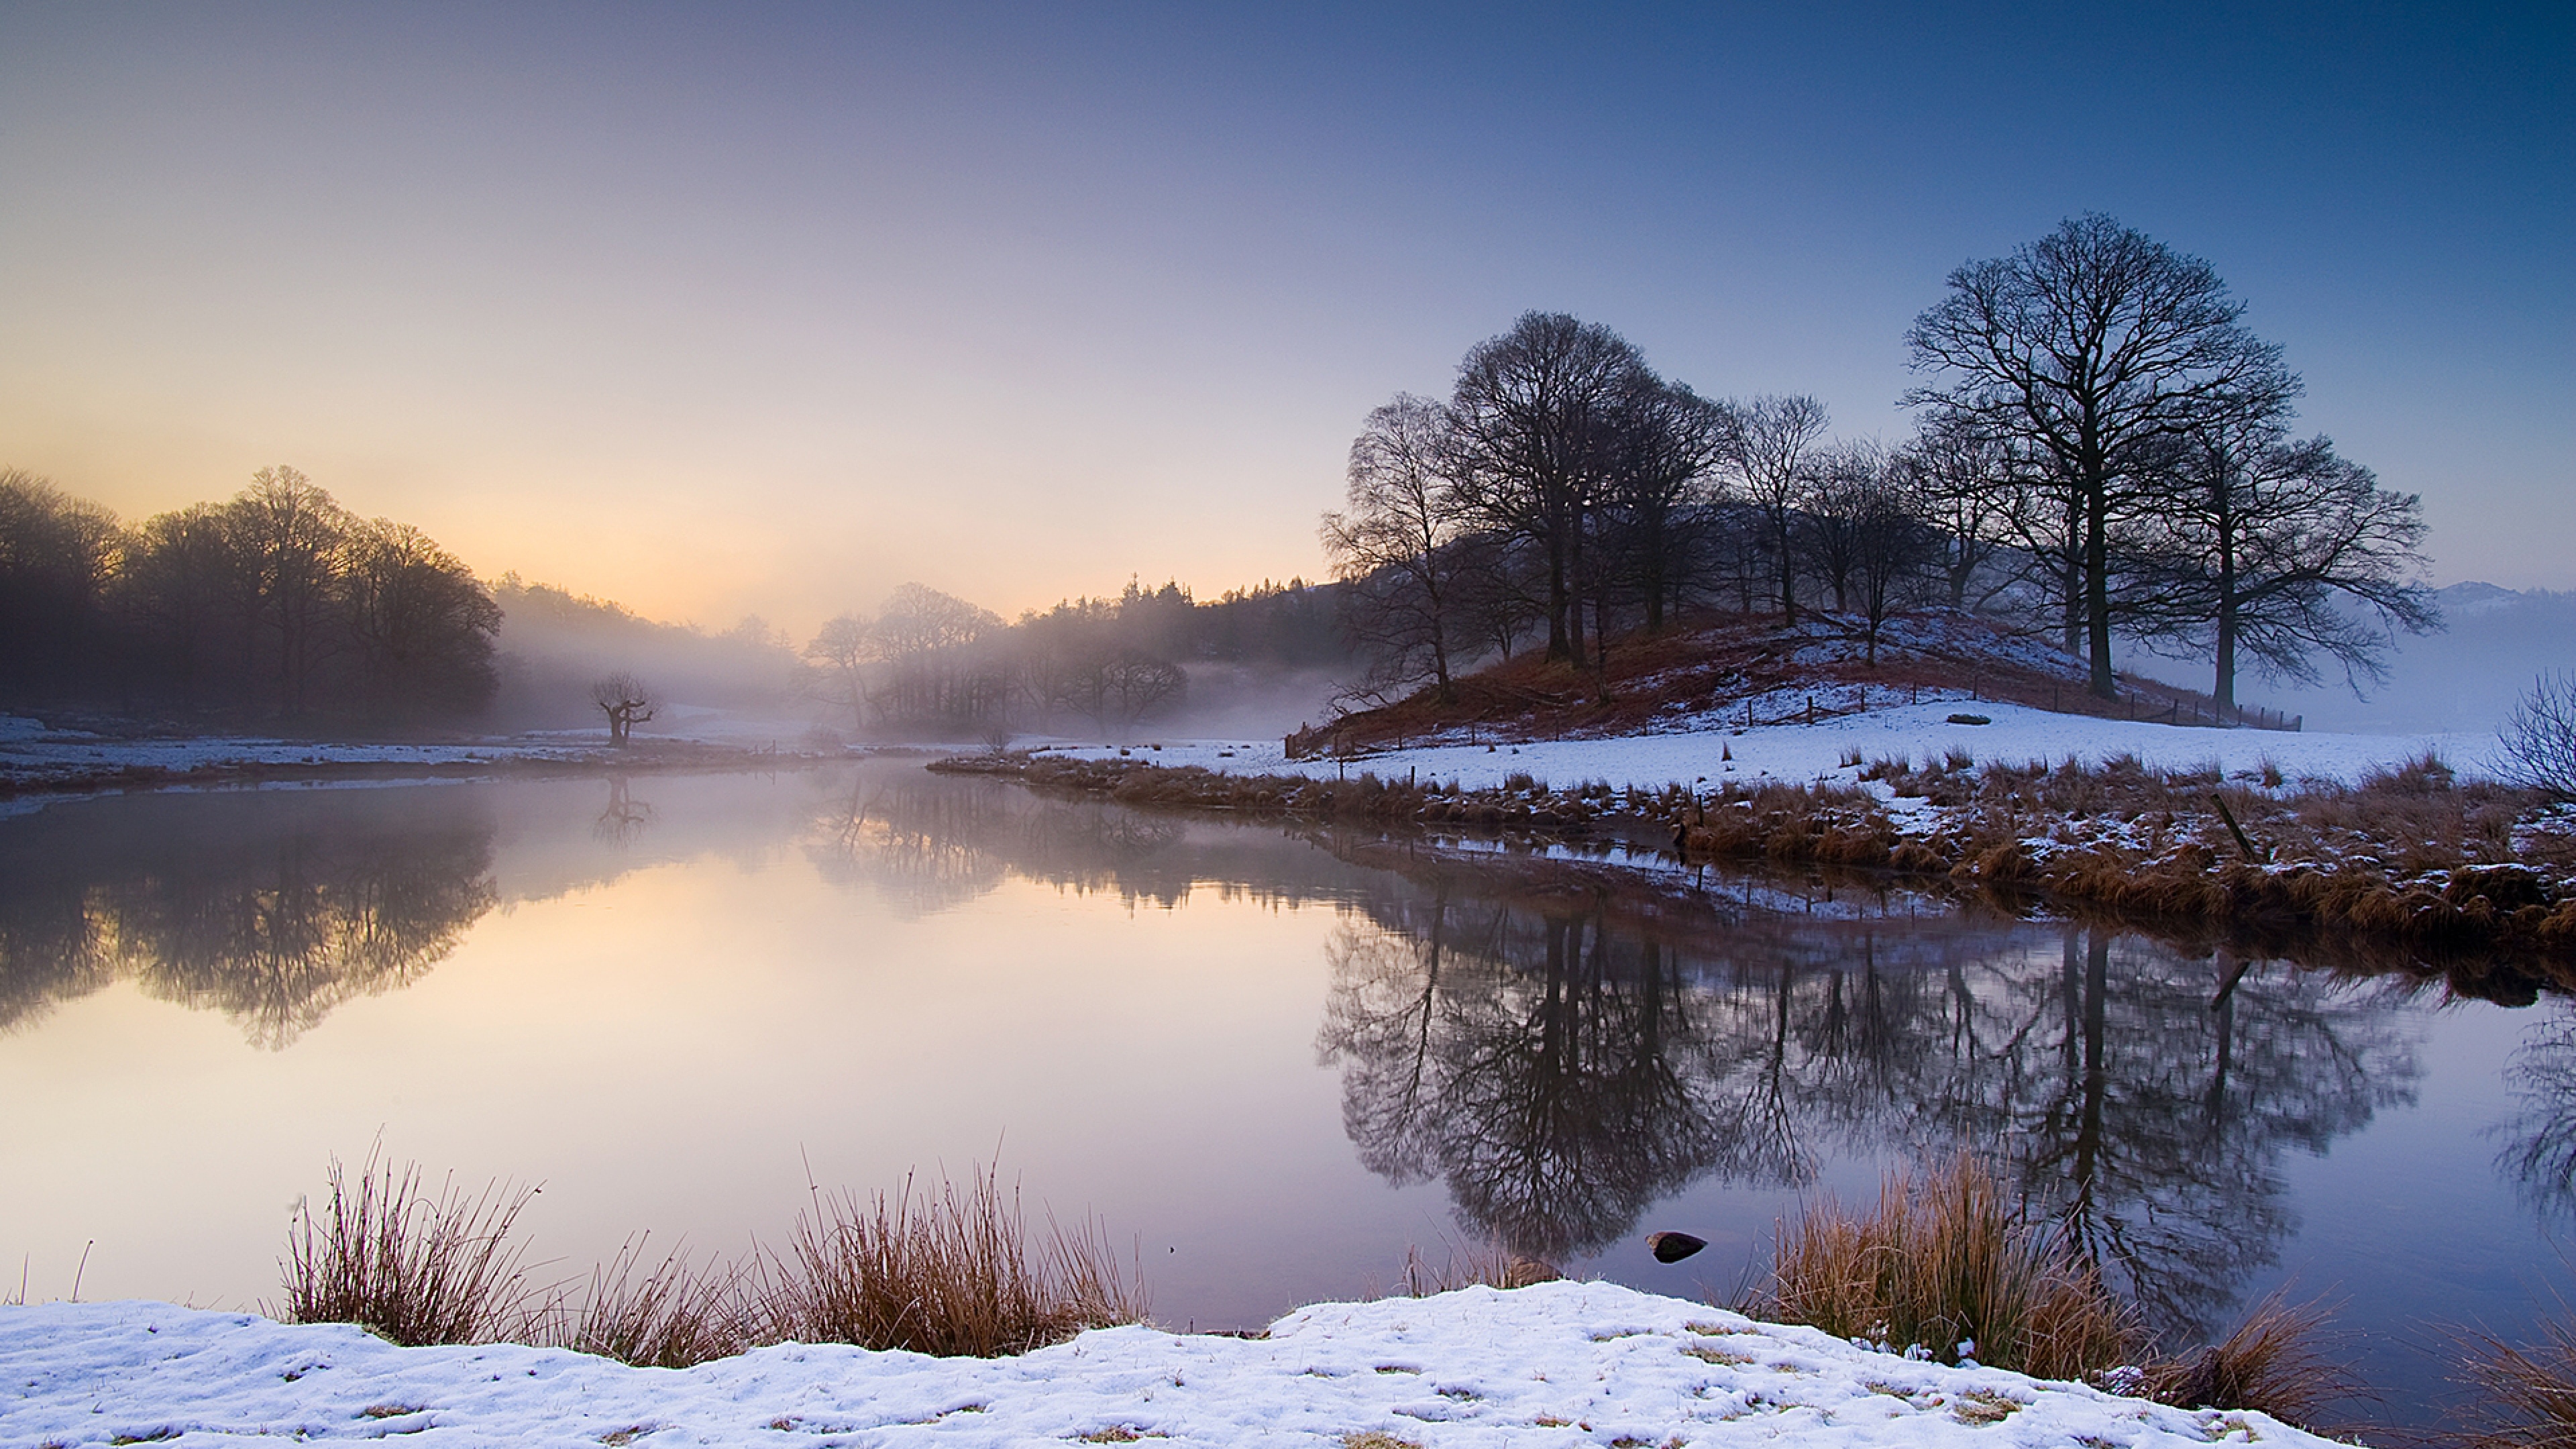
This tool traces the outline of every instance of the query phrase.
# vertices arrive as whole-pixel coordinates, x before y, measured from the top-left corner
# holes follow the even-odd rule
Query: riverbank
[[[398,1348],[350,1326],[284,1326],[249,1314],[204,1312],[145,1302],[0,1308],[1,1428],[12,1442],[61,1444],[359,1439],[422,1432],[453,1442],[547,1444],[864,1442],[883,1445],[1165,1441],[1177,1445],[1273,1442],[1381,1449],[1459,1445],[1923,1445],[2008,1443],[2199,1444],[2232,1438],[2305,1448],[2329,1442],[2252,1411],[2187,1411],[1995,1369],[1945,1366],[1853,1346],[1816,1330],[1764,1324],[1703,1305],[1601,1283],[1556,1283],[1300,1308],[1251,1338],[1175,1334],[1142,1326],[1106,1329],[1010,1359],[960,1359],[786,1343],[682,1370],[641,1369],[564,1350],[509,1346]]]
[[[2253,952],[2298,950],[2331,935],[2336,954],[2449,971],[2465,988],[2528,1000],[2532,974],[2506,962],[2541,963],[2556,984],[2576,985],[2576,811],[2492,779],[2492,740],[2313,735],[2135,725],[1998,705],[1960,722],[1905,707],[1816,727],[1385,752],[1365,757],[1276,763],[1255,746],[1143,745],[958,756],[932,763],[934,771],[1007,776],[1041,789],[1102,795],[1131,804],[1489,832],[1531,844],[1613,842],[1671,850],[1686,861],[1748,860],[1848,868],[2000,899],[2009,908],[2099,909],[2167,923],[2206,923]]]

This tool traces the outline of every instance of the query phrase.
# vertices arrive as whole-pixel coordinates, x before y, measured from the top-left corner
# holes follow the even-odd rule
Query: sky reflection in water
[[[1094,1210],[1138,1255],[1162,1320],[1227,1328],[1399,1279],[1407,1251],[1493,1241],[1647,1288],[1731,1296],[1776,1217],[1819,1189],[1865,1199],[1883,1166],[1966,1142],[1990,1151],[2030,1205],[2084,1244],[2157,1323],[2208,1329],[2278,1282],[2347,1297],[2355,1351],[2404,1417],[2440,1389],[2412,1318],[2519,1324],[2537,1287],[2565,1279],[2544,1230],[2565,1215],[2576,1148],[2576,1018],[2549,1003],[2520,1012],[2259,963],[2212,1009],[2231,964],[2130,935],[1938,913],[1908,896],[1790,879],[1716,879],[1705,893],[1612,891],[1579,869],[1470,866],[1428,844],[1146,815],[878,762],[848,772],[154,796],[65,803],[0,822],[0,1094],[17,1107],[0,1149],[9,1194],[0,1247],[25,1255],[30,1296],[168,1297],[230,1307],[271,1295],[286,1211],[334,1153],[361,1156],[372,1140],[476,1186],[493,1176],[546,1184],[524,1221],[551,1276],[578,1277],[634,1230],[724,1253],[780,1238],[813,1185],[868,1190],[995,1156],[1062,1215]],[[1635,1240],[1654,1227],[1687,1227],[1718,1246],[1689,1265],[1656,1266]]]

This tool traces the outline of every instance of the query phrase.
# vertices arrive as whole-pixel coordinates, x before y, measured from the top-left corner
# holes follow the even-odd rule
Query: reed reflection
[[[493,906],[492,825],[466,802],[432,793],[400,812],[348,791],[340,795],[178,797],[132,802],[100,818],[35,816],[0,834],[0,1028],[23,1027],[53,1007],[125,978],[151,996],[230,1017],[254,1045],[282,1049],[347,1000],[409,984],[450,952],[470,925]]]

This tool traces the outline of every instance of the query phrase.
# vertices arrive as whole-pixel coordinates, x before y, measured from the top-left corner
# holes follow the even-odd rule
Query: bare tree
[[[2243,309],[2207,262],[2175,252],[2106,216],[2088,213],[2007,257],[1967,263],[1949,276],[1950,296],[1918,317],[1908,335],[1912,366],[1933,380],[1906,393],[1906,404],[2024,440],[2053,458],[2078,507],[2085,632],[2094,694],[2113,695],[2112,531],[2119,520],[2153,496],[2160,479],[2155,456],[2214,408],[2295,395],[2298,381],[2281,366],[2278,347],[2260,341],[2238,323]]]
[[[1180,666],[1139,650],[1103,646],[1068,654],[1052,654],[1042,661],[1041,687],[1046,705],[1054,711],[1088,717],[1104,735],[1123,732],[1154,713],[1178,703],[1186,692],[1187,674]]]
[[[122,533],[112,512],[69,495],[45,479],[17,468],[0,469],[0,691],[51,694],[88,682],[97,668],[105,593],[121,551]]]
[[[1854,571],[1857,566],[1858,531],[1865,512],[1876,504],[1887,464],[1883,448],[1870,441],[1853,441],[1818,450],[1813,461],[1813,481],[1797,525],[1801,552],[1816,578],[1830,593],[1835,614],[1848,613]]]
[[[1994,573],[1993,564],[2015,540],[2025,479],[2011,450],[2001,439],[1971,423],[1948,427],[1935,418],[1895,458],[1914,508],[1938,538],[1944,596],[1950,608],[1964,610],[1986,602],[1994,586],[1981,591],[1977,585]]]
[[[2157,515],[2157,537],[2173,575],[2163,590],[2170,608],[2214,649],[2214,699],[2233,707],[2240,658],[2272,676],[2314,681],[2311,656],[2322,652],[2342,666],[2349,685],[2385,680],[2384,658],[2394,630],[2421,633],[2440,625],[2429,591],[2419,580],[2425,529],[2417,496],[2382,491],[2371,471],[2338,456],[2326,437],[2291,441],[2277,411],[2228,410],[2208,420],[2178,448],[2178,489]]]
[[[1462,501],[1488,527],[1529,543],[1541,561],[1550,659],[1582,660],[1582,611],[1586,529],[1612,475],[1623,401],[1646,368],[1636,348],[1611,330],[1567,315],[1532,312],[1521,317],[1510,332],[1479,344],[1462,361],[1450,408],[1458,444],[1455,483]]]
[[[1920,515],[1918,501],[1908,486],[1908,472],[1900,459],[1883,453],[1873,453],[1874,465],[1846,479],[1843,500],[1851,559],[1851,597],[1863,622],[1868,662],[1873,665],[1885,622],[1915,598],[1927,570],[1943,556],[1938,532]]]
[[[816,692],[827,702],[850,713],[853,728],[862,731],[867,727],[867,696],[863,671],[875,658],[868,620],[854,614],[844,614],[827,621],[801,652],[804,658],[817,667]]]
[[[351,526],[344,544],[339,588],[344,621],[355,645],[358,696],[374,717],[408,716],[434,707],[483,704],[497,687],[491,644],[501,625],[502,613],[467,567],[415,527],[380,518]]]
[[[1701,397],[1684,385],[1667,382],[1639,369],[1627,393],[1607,504],[1613,575],[1624,579],[1643,607],[1647,633],[1664,629],[1668,604],[1677,607],[1696,544],[1698,528],[1719,488],[1718,467],[1732,433],[1732,420],[1723,405]]]
[[[275,644],[269,660],[275,683],[274,709],[290,718],[305,713],[313,674],[333,642],[328,628],[339,551],[355,521],[329,494],[296,469],[284,465],[258,470],[249,486],[225,508],[228,527],[248,570],[245,580],[256,593],[248,603],[261,629]],[[255,647],[258,634],[245,641]]]
[[[1356,642],[1376,656],[1373,668],[1398,682],[1418,680],[1426,668],[1443,700],[1451,696],[1452,657],[1459,645],[1461,551],[1455,547],[1464,519],[1450,470],[1451,440],[1447,409],[1432,399],[1404,393],[1371,412],[1349,455],[1347,509],[1325,515],[1319,532],[1337,577],[1347,586],[1345,620]]]
[[[2576,675],[2561,671],[2536,677],[2531,691],[2515,705],[2501,732],[2509,776],[2518,782],[2561,799],[2576,799]]]
[[[631,672],[619,669],[593,682],[590,693],[593,704],[602,710],[607,719],[612,747],[622,748],[628,744],[633,726],[654,719],[659,702],[647,685]]]
[[[1809,395],[1761,396],[1733,407],[1727,461],[1737,481],[1739,495],[1756,509],[1767,528],[1769,549],[1775,562],[1778,597],[1786,623],[1797,622],[1795,530],[1814,484],[1814,454],[1828,426],[1825,405]]]

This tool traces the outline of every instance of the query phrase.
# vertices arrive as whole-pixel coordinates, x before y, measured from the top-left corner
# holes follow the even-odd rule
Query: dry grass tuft
[[[813,1213],[799,1217],[786,1257],[773,1260],[776,1276],[760,1295],[770,1331],[779,1337],[906,1349],[936,1355],[1010,1355],[1063,1340],[1089,1328],[1142,1320],[1143,1298],[1123,1280],[1116,1257],[1093,1222],[1070,1234],[1052,1219],[1034,1256],[1017,1192],[1005,1203],[995,1174],[977,1167],[963,1192],[952,1182],[915,1199],[911,1180],[891,1198],[881,1192],[864,1205],[854,1196],[816,1197]]]
[[[1828,1197],[1810,1207],[1798,1224],[1781,1226],[1770,1289],[1757,1307],[1768,1316],[1896,1346],[1922,1345],[1943,1361],[1956,1361],[1963,1341],[1973,1341],[1978,1361],[2046,1377],[2070,1378],[2120,1362],[2137,1338],[2133,1313],[2109,1292],[2096,1272],[2008,1210],[1994,1176],[1973,1156],[1963,1152],[1945,1167],[1919,1178],[1899,1171],[1885,1177],[1876,1210],[1861,1216]]]
[[[814,1214],[799,1219],[784,1258],[755,1253],[747,1264],[695,1263],[683,1248],[648,1266],[643,1235],[629,1240],[612,1262],[596,1270],[579,1305],[552,1291],[538,1307],[509,1233],[534,1190],[493,1187],[469,1198],[449,1183],[434,1197],[422,1189],[419,1166],[381,1164],[373,1153],[353,1179],[334,1157],[324,1202],[298,1205],[285,1261],[284,1322],[355,1322],[399,1344],[552,1343],[641,1365],[680,1368],[789,1338],[956,1355],[1007,1355],[1061,1340],[1090,1327],[1142,1321],[1143,1293],[1129,1286],[1095,1222],[1068,1233],[1051,1218],[1034,1251],[1016,1193],[1005,1204],[995,1176],[978,1167],[965,1190],[945,1181],[916,1201],[910,1180],[896,1197],[816,1199]]]
[[[2332,1316],[2333,1306],[2320,1300],[2297,1305],[2286,1302],[2286,1290],[2277,1290],[2256,1304],[2222,1342],[2178,1359],[2160,1359],[2144,1366],[2143,1392],[2147,1396],[2182,1408],[2251,1409],[2302,1427],[2318,1428],[2320,1411],[2335,1402],[2357,1396],[2363,1388],[2347,1367],[2323,1356],[2319,1334]]]
[[[2486,1334],[2464,1335],[2464,1358],[2454,1378],[2480,1396],[2475,1405],[2463,1411],[2467,1432],[2462,1442],[2471,1449],[2576,1449],[2576,1319],[2563,1308],[2542,1321],[2540,1343],[2518,1346]]]
[[[694,1266],[682,1247],[644,1271],[645,1235],[630,1239],[611,1263],[594,1271],[586,1299],[559,1336],[565,1346],[640,1366],[677,1368],[739,1354],[759,1343],[760,1312],[743,1271],[730,1265]]]
[[[1402,1295],[1417,1298],[1477,1285],[1508,1290],[1559,1280],[1563,1275],[1552,1263],[1516,1254],[1498,1238],[1480,1247],[1450,1247],[1443,1267],[1433,1270],[1416,1245],[1408,1245]]]
[[[281,1321],[356,1323],[399,1345],[485,1343],[525,1335],[532,1325],[521,1250],[507,1235],[535,1190],[494,1184],[469,1198],[448,1178],[435,1198],[423,1190],[419,1165],[395,1167],[372,1150],[353,1183],[336,1155],[329,1162],[327,1192],[318,1217],[310,1200],[299,1200],[282,1269],[286,1294]]]

